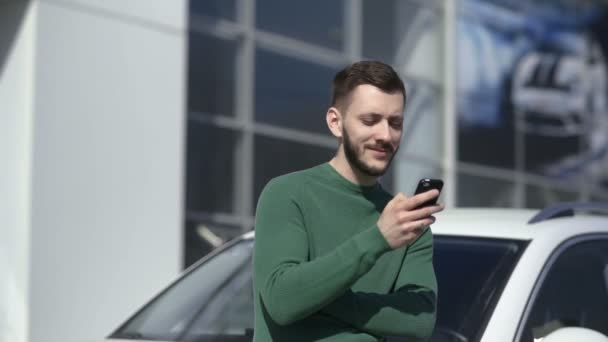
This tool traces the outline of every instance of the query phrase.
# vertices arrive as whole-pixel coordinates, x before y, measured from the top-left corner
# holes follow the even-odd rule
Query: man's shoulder
[[[302,170],[296,171],[272,178],[266,185],[264,189],[265,192],[272,190],[274,192],[278,191],[293,194],[297,194],[304,187],[308,184],[315,179],[315,175],[318,171],[318,169],[321,165]]]

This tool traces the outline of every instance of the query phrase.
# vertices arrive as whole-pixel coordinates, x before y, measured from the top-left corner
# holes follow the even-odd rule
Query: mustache
[[[387,142],[385,143],[383,143],[371,145],[366,145],[367,148],[375,149],[379,149],[384,150],[390,153],[394,153],[395,148],[389,143]]]

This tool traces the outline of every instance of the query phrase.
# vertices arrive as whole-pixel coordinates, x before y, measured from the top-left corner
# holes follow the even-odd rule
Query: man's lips
[[[384,156],[388,155],[393,152],[389,149],[380,147],[368,147],[368,149],[369,149],[377,154]]]

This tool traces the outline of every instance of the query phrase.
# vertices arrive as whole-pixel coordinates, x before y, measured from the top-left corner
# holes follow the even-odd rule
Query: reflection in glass
[[[343,39],[344,4],[342,0],[327,1],[323,0],[297,0],[293,1],[275,0],[256,1],[256,24],[259,29],[280,34],[315,44],[342,51]]]
[[[212,340],[217,341],[236,335],[244,336],[253,326],[253,312],[252,297],[253,293],[250,283],[251,271],[250,267],[253,248],[253,240],[243,240],[225,249],[221,253],[205,262],[156,298],[141,311],[113,334],[112,338],[133,338],[151,340],[160,340],[175,341],[179,340],[200,341]],[[218,312],[215,303],[227,304],[227,309],[241,302],[246,306],[246,310],[234,316],[226,315],[235,312],[229,309],[213,319],[227,318],[226,325],[216,326],[208,326],[205,321],[208,312]],[[221,302],[222,300],[232,296],[236,301],[232,303]]]
[[[608,156],[606,132],[607,91],[604,29],[605,9],[597,2],[553,1],[495,1],[463,0],[458,2],[457,33],[457,90],[460,144],[459,155],[463,161],[519,170],[567,180],[576,185],[580,177],[586,177],[604,166]],[[492,146],[491,150],[475,146]]]
[[[591,195],[591,201],[602,202],[608,202],[608,192],[604,192],[600,193],[599,190]],[[608,189],[608,184],[606,187],[607,191]]]
[[[214,17],[225,19],[235,20],[236,14],[235,0],[190,0],[190,14],[201,14],[209,16]]]
[[[563,190],[550,189],[545,187],[541,187],[529,185],[526,188],[526,200],[525,207],[530,208],[543,208],[556,203],[561,202],[570,202],[577,201],[579,197],[579,194],[575,192],[571,192]]]
[[[514,186],[513,182],[491,178],[459,173],[458,178],[457,207],[514,207]]]
[[[331,83],[336,70],[269,52],[259,48],[256,52],[255,111],[255,120],[261,122],[301,130],[324,134],[329,134],[325,119],[325,114],[329,106]]]
[[[190,119],[188,126],[187,138],[186,195],[186,207],[188,211],[223,212],[232,212],[234,163],[233,159],[237,133],[230,130],[212,126]]]
[[[184,267],[188,267],[221,245],[227,241],[229,241],[241,235],[242,231],[240,227],[236,225],[219,224],[210,220],[209,217],[201,217],[200,213],[190,212],[186,214],[184,242],[185,251],[184,256]]]
[[[367,58],[378,59],[391,64],[402,74],[440,84],[444,81],[445,74],[443,70],[443,48],[444,44],[443,19],[441,12],[429,6],[428,1],[423,2],[388,0],[364,0],[363,5],[363,17],[362,40],[363,55]]]
[[[407,100],[405,108],[403,128],[403,133],[400,150],[403,153],[419,156],[425,158],[439,161],[443,156],[443,119],[442,106],[443,96],[432,85],[427,82],[406,80]]]
[[[400,16],[406,17],[412,14],[406,13],[396,13],[396,0],[365,0],[361,3],[363,7],[362,12],[363,16],[362,41],[363,55],[367,57],[384,61],[388,63],[393,63],[398,43],[397,37],[401,36],[396,31],[397,23],[402,21],[396,19]],[[408,22],[404,17],[402,22]]]
[[[531,342],[541,340],[547,335],[559,328],[565,326],[582,327],[596,331],[603,334],[608,334],[608,326],[605,321],[608,316],[608,297],[606,273],[606,261],[608,257],[608,241],[599,239],[594,241],[586,241],[570,247],[564,251],[551,266],[537,294],[533,299],[532,308],[527,320],[521,340],[523,342]]]
[[[188,70],[188,111],[202,112],[232,116],[234,111],[234,85],[236,61],[236,42],[219,39],[211,36],[191,31],[189,35]]]
[[[525,248],[525,242],[508,240],[436,236],[434,242],[434,264],[439,288],[436,329],[430,342],[460,341],[479,341],[487,323],[517,261]]]

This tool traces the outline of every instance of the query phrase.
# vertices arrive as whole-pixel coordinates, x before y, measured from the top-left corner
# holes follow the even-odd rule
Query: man
[[[435,320],[437,285],[432,263],[432,234],[427,227],[434,222],[433,214],[443,210],[441,204],[416,210],[419,205],[439,194],[434,190],[408,198],[401,193],[392,198],[376,181],[388,168],[400,144],[406,95],[402,81],[391,67],[380,62],[362,61],[351,65],[338,73],[333,82],[332,103],[325,116],[330,132],[340,141],[337,153],[331,161],[312,168],[275,178],[267,184],[259,199],[256,215],[256,239],[254,251],[254,273],[255,341],[382,341],[388,336],[400,336],[415,340],[426,340],[433,331]]]

